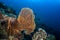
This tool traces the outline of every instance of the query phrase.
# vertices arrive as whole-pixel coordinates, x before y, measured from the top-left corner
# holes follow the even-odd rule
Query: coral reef
[[[29,34],[34,31],[35,27],[35,22],[34,21],[35,17],[33,13],[32,9],[27,8],[23,8],[20,13],[18,17],[18,23],[20,24],[21,28],[21,30],[25,30],[25,33],[28,34]]]
[[[36,33],[35,32],[32,38],[32,40],[56,40],[55,36],[51,34],[49,34],[43,29],[41,28],[40,27]]]
[[[41,28],[39,28],[39,29],[34,35],[32,39],[33,40],[46,40],[47,36],[47,33],[45,32],[46,31]]]
[[[13,33],[15,36],[15,33],[18,33],[24,30],[25,30],[25,33],[28,34],[32,33],[33,32],[35,28],[34,15],[33,16],[32,11],[29,10],[31,9],[23,8],[23,9],[19,15],[18,18],[19,19],[13,18],[10,17],[8,21],[8,31],[9,29],[8,34],[12,35]],[[26,10],[28,13],[25,13]],[[9,32],[10,30],[10,34]],[[22,12],[23,12],[23,13],[22,14]]]
[[[55,40],[55,36],[54,35],[48,34],[47,31],[45,31],[49,29],[50,30],[51,28],[50,29],[49,28],[47,28],[47,25],[43,24],[41,22],[39,22],[40,21],[40,19],[38,19],[38,23],[37,20],[35,20],[35,16],[32,9],[29,8],[22,8],[17,18],[15,11],[12,8],[6,6],[4,4],[0,3],[0,35],[2,39],[3,39],[2,37],[7,38],[7,40]],[[35,21],[36,21],[36,22]],[[50,31],[49,32],[50,32]]]
[[[1,16],[0,21],[2,19],[3,21],[0,22],[3,24],[3,25],[0,26],[5,30],[6,33],[9,37],[10,40],[12,40],[14,38],[14,35],[15,35],[22,32],[21,31],[23,31],[23,29],[26,35],[30,35],[30,33],[32,33],[34,31],[35,28],[35,22],[34,20],[35,18],[32,10],[28,8],[23,8],[20,13],[19,13],[18,18],[15,17],[10,17],[10,16],[2,13],[0,13]],[[7,23],[6,28],[4,24],[4,22]],[[3,28],[4,26],[5,28]],[[3,27],[2,26],[3,26]]]

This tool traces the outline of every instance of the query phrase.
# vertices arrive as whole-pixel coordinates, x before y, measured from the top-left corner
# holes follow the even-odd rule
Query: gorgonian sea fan
[[[22,8],[21,12],[19,13],[18,20],[17,18],[19,25],[20,23],[21,30],[25,30],[25,33],[28,34],[29,34],[34,31],[35,27],[35,23],[34,18],[35,20],[35,15],[33,13],[32,9],[28,8]]]

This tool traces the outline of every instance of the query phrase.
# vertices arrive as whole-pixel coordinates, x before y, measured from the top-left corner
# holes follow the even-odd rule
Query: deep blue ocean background
[[[11,7],[16,11],[17,15],[18,15],[21,9],[25,7],[31,8],[34,12],[36,19],[40,19],[37,21],[40,23],[46,24],[48,27],[52,28],[53,32],[51,33],[55,35],[57,39],[60,39],[60,0],[0,0],[0,2],[1,2],[10,7]]]

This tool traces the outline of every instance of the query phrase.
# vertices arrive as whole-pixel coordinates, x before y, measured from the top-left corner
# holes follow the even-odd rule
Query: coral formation
[[[46,40],[47,36],[47,35],[46,31],[41,28],[39,28],[38,32],[35,33],[32,39],[33,40]]]
[[[42,24],[41,22],[38,21],[40,20],[39,18],[37,23],[37,19],[36,21],[35,18],[35,16],[32,9],[28,8],[22,8],[17,18],[17,15],[16,17],[15,11],[11,8],[8,7],[1,3],[0,4],[0,35],[2,38],[1,34],[3,34],[3,37],[8,39],[9,40],[55,40],[55,36],[50,34],[45,33],[48,31],[44,31],[48,29],[47,26],[48,25]],[[36,23],[35,25],[35,20],[36,22]],[[23,34],[22,32],[23,30]],[[37,32],[37,30],[38,30],[38,31]],[[50,31],[49,30],[49,32],[50,32]],[[35,32],[36,32],[36,33],[35,34]]]
[[[32,9],[27,8],[23,8],[19,14],[18,19],[18,23],[20,24],[21,30],[25,30],[25,33],[28,34],[29,34],[34,31],[35,27],[35,20],[34,22],[35,17],[33,13]]]
[[[29,34],[33,32],[35,28],[34,15],[32,14],[32,10],[25,8],[23,8],[23,9],[20,14],[19,13],[18,19],[12,18],[10,17],[8,21],[8,27],[9,31],[7,32],[11,35],[13,34],[16,35],[14,34],[22,31],[25,30],[26,35],[27,34]],[[26,12],[27,10],[27,14]],[[10,34],[9,32],[10,30]],[[22,14],[22,12],[23,12],[23,13]],[[28,33],[26,33],[26,32],[27,32]]]
[[[3,14],[0,13],[1,16],[0,16],[1,18],[0,18],[0,21],[1,19],[4,20],[2,22],[4,22],[7,21],[7,25],[5,29],[5,32],[7,32],[7,34],[9,36],[10,40],[13,39],[11,37],[15,38],[13,36],[19,33],[21,33],[21,31],[25,30],[25,34],[30,35],[30,33],[32,33],[34,31],[35,28],[35,22],[34,19],[35,19],[35,17],[32,10],[28,8],[23,8],[20,13],[19,13],[18,18],[10,17],[10,16]],[[3,16],[2,16],[3,15]],[[3,19],[2,19],[3,18]],[[5,25],[4,26],[5,26]]]

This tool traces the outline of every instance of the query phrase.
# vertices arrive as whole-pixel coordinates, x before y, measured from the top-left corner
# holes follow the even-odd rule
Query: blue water
[[[48,27],[52,27],[55,32],[56,36],[57,34],[59,38],[60,34],[60,0],[0,0],[0,2],[2,2],[6,5],[13,8],[16,12],[17,14],[18,16],[18,14],[22,8],[26,7],[30,8],[34,11],[36,18],[39,18],[40,20],[40,22],[45,23]]]

